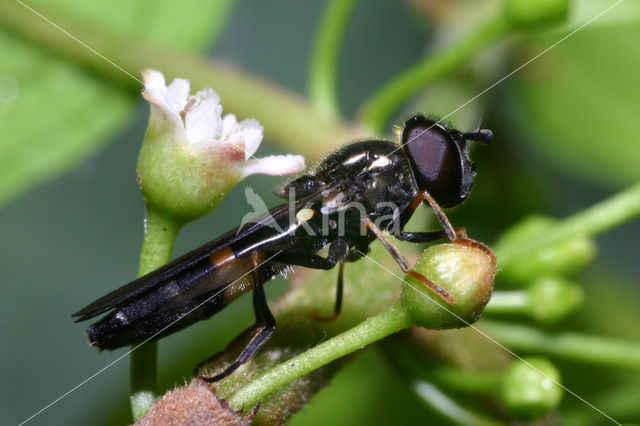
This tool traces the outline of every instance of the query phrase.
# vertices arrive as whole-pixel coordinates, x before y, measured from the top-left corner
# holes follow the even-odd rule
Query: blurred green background
[[[140,95],[85,68],[70,65],[56,53],[21,35],[4,16],[0,23],[0,245],[2,349],[0,353],[0,424],[17,424],[122,355],[126,350],[100,353],[88,346],[83,324],[73,324],[69,314],[136,276],[144,209],[136,184],[135,163],[148,118],[148,107]],[[448,119],[461,128],[472,128],[482,116],[495,135],[494,144],[472,153],[479,173],[471,199],[451,214],[453,223],[466,226],[472,236],[490,244],[513,223],[532,212],[561,217],[580,210],[640,180],[638,69],[640,65],[640,5],[628,0]],[[314,33],[326,3],[286,0],[218,2],[120,2],[109,4],[41,1],[28,3],[45,15],[59,13],[87,26],[96,25],[132,37],[146,37],[226,61],[304,95],[308,65]],[[459,2],[360,0],[346,34],[339,69],[339,94],[345,119],[353,119],[361,102],[388,80],[429,53],[435,40],[444,46],[501,6],[499,1]],[[376,348],[369,348],[348,365],[292,422],[296,424],[387,424],[439,422],[388,365]],[[586,304],[562,326],[640,341],[638,242],[640,222],[636,220],[598,237],[599,257],[574,279],[585,287]],[[445,115],[607,7],[614,1],[572,1],[568,23],[515,36],[482,52],[470,64],[418,94],[397,115],[395,121],[416,110]],[[253,320],[249,300],[246,296],[210,321],[198,324],[160,341],[160,382],[167,389],[188,379],[194,364],[220,348]],[[120,424],[128,422],[128,359],[122,359],[32,420],[30,424]],[[212,214],[184,228],[173,251],[177,256],[232,228],[250,208],[243,199],[244,184],[251,186],[274,206],[270,190],[282,178],[251,177],[236,188]],[[604,404],[606,386],[625,386],[640,390],[640,374],[559,362],[564,384],[588,400]],[[560,408],[569,424],[604,424],[604,419],[567,394]],[[257,154],[296,151],[267,139]],[[640,408],[622,408],[619,420],[640,422]],[[280,279],[267,287],[271,299],[286,289],[287,284]]]

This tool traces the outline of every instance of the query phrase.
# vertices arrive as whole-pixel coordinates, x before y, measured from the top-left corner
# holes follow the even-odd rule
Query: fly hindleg
[[[255,251],[252,254],[253,275],[254,279],[253,300],[254,311],[256,320],[255,324],[244,332],[230,344],[237,347],[240,339],[244,340],[245,336],[249,336],[249,341],[239,355],[236,360],[229,365],[224,371],[212,377],[201,377],[208,382],[216,382],[231,374],[240,366],[251,359],[270,338],[275,330],[275,320],[268,306],[263,286],[263,281],[258,269],[259,263],[259,252]]]

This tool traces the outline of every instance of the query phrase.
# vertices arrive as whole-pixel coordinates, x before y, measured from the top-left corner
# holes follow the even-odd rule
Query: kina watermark
[[[363,203],[355,201],[346,202],[342,192],[323,191],[315,197],[301,197],[301,202],[296,196],[295,188],[290,187],[288,193],[288,203],[270,209],[260,195],[256,193],[252,187],[248,186],[245,189],[245,199],[251,207],[252,211],[244,215],[236,233],[236,236],[248,227],[257,225],[271,228],[279,233],[302,232],[309,236],[347,236],[347,229],[351,235],[354,228],[353,223],[359,223],[359,236],[366,236],[368,232],[365,219],[371,219],[378,229],[383,229],[397,236],[401,231],[400,216],[401,208],[394,203],[387,201],[381,201],[372,206],[368,206]]]

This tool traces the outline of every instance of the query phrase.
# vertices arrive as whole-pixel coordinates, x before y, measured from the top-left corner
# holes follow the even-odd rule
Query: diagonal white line
[[[102,54],[61,27],[31,7],[20,0],[15,1],[32,12],[48,23],[56,28],[98,56],[118,69],[139,83],[144,86],[143,82]]]
[[[251,273],[256,269],[272,259],[282,252],[282,249],[255,267],[224,287],[183,315],[147,339],[135,346],[130,350],[113,361],[87,378],[86,379],[63,394],[20,423],[19,426],[23,425],[31,420],[79,388],[116,363],[130,354],[141,346],[148,342],[179,321],[183,318],[187,316],[222,292],[231,285]]]
[[[111,60],[93,48],[70,33],[43,15],[31,7],[20,0],[15,1],[38,16],[42,19],[62,32],[66,35],[92,52],[125,74],[141,84],[144,88],[144,82],[139,79]],[[230,141],[226,142],[244,151],[245,147]],[[261,164],[264,160],[264,158],[257,158],[253,155],[249,156]]]
[[[552,49],[618,5],[625,0],[618,1],[589,20],[535,56],[479,93],[469,100],[440,119],[439,123],[478,98]],[[165,330],[226,289],[232,282],[176,320],[101,369],[23,421],[18,425],[23,425],[98,375]],[[426,298],[439,306],[465,323],[473,329],[520,360],[531,368],[568,392],[616,424],[621,425],[619,423],[566,387],[546,375],[541,371],[494,339],[489,336],[448,309],[438,304],[431,298],[423,293],[419,292]],[[101,58],[144,86],[143,82],[109,59],[56,24],[20,0],[15,0],[20,4]],[[418,291],[420,291],[411,285],[366,254],[360,253],[365,257],[384,269],[402,282]],[[433,126],[431,126],[412,138],[391,153],[395,152],[414,140]],[[279,254],[280,251],[257,266],[260,266]],[[255,268],[238,278],[242,278],[252,272]]]
[[[437,124],[441,124],[446,119],[455,113],[480,97],[495,87],[521,70],[525,67],[539,58],[587,26],[624,1],[625,0],[618,0],[617,2],[610,6],[569,33],[518,67],[514,70],[507,74],[491,85],[477,94],[473,97],[441,118],[435,123],[413,137],[403,144],[387,155],[391,155],[429,130]]]
[[[413,285],[404,280],[393,272],[366,254],[358,250],[362,255],[395,277],[403,283],[416,291],[428,300],[444,310],[492,342],[516,358],[532,369],[584,403],[617,425],[622,426],[621,424],[565,386],[547,375],[539,369],[524,359],[490,336],[485,333],[474,325],[462,318],[446,307],[438,303],[432,298]]]

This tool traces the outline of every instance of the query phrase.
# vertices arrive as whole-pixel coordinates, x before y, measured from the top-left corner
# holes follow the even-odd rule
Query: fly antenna
[[[479,143],[484,144],[488,144],[492,141],[493,133],[488,129],[482,129],[483,122],[484,120],[484,116],[481,116],[477,127],[475,130],[463,133],[462,135],[465,140],[470,140]]]

